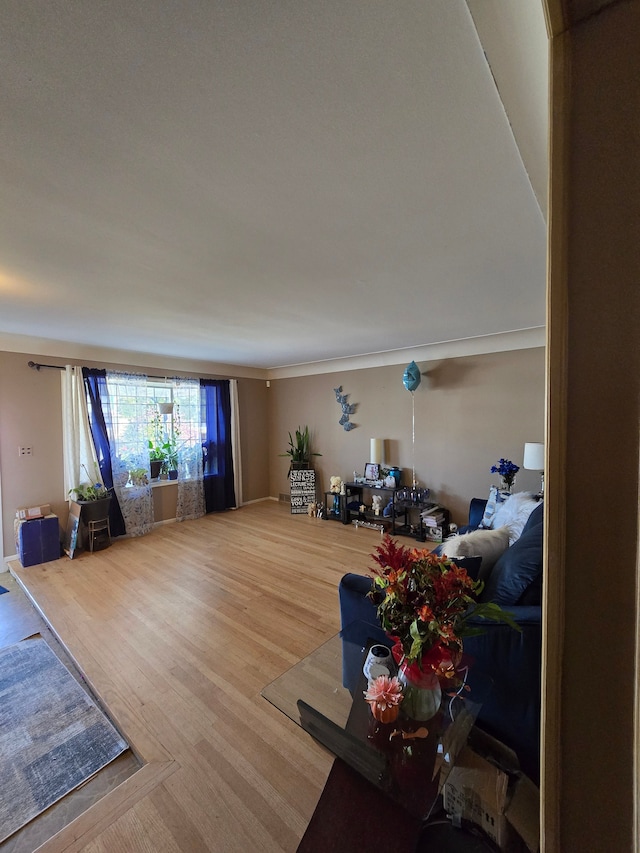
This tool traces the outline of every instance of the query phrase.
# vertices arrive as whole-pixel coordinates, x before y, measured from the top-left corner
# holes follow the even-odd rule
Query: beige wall
[[[17,506],[49,502],[64,528],[68,512],[63,483],[61,386],[60,371],[44,369],[38,372],[28,367],[29,360],[51,364],[65,364],[65,359],[39,354],[0,352],[0,476],[2,480],[2,525],[4,558],[14,555],[13,522]],[[241,451],[243,459],[243,496],[245,501],[266,497],[268,489],[268,479],[265,384],[263,380],[240,378],[238,382],[241,429]],[[170,504],[174,490],[168,486],[156,491],[162,492],[155,516],[159,520],[175,513],[175,499],[172,512]],[[71,362],[87,366],[110,367],[144,373],[144,368],[112,363],[97,363],[74,356]],[[32,446],[32,457],[18,457],[18,446]],[[168,358],[165,368],[168,373],[177,369]],[[163,372],[156,367],[148,369],[149,374],[156,375]],[[197,374],[215,378],[215,374],[202,373]]]
[[[488,469],[503,455],[521,465],[525,441],[543,441],[545,412],[544,348],[531,349],[418,363],[424,377],[415,394],[416,447],[415,460],[416,478],[452,511],[455,522],[465,521],[471,497],[486,496],[490,484],[497,481]],[[288,458],[278,456],[287,449],[288,432],[309,424],[315,450],[323,454],[313,462],[318,474],[320,492],[328,488],[329,477],[335,474],[351,479],[355,470],[362,474],[369,457],[370,438],[385,438],[390,463],[404,468],[403,482],[410,484],[412,464],[412,417],[411,396],[402,383],[404,366],[384,367],[272,381],[269,393],[270,475],[270,495],[288,494]],[[341,385],[350,402],[357,404],[357,412],[350,418],[358,427],[347,433],[338,422],[341,414],[333,389]],[[519,471],[515,489],[538,491],[540,480],[538,473]]]
[[[265,380],[239,379],[238,393],[240,412],[240,423],[243,481],[243,492],[242,499],[244,503],[263,498],[269,495],[269,437],[267,412],[269,403],[268,391]]]

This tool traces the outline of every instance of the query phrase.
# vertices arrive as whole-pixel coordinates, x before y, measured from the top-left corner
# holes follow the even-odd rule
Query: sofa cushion
[[[478,577],[484,580],[491,570],[499,556],[505,551],[509,544],[509,532],[507,528],[492,530],[478,530],[453,537],[443,542],[442,553],[450,558],[480,556],[482,559]]]
[[[508,492],[501,490],[496,486],[492,485],[489,491],[489,495],[484,510],[483,516],[478,526],[480,529],[490,529],[494,527],[494,517],[499,506],[510,496]]]
[[[543,564],[543,524],[535,524],[520,536],[518,540],[499,557],[485,583],[485,587],[480,597],[481,602],[492,601],[502,606],[517,605],[525,602],[529,604],[540,604],[541,579]],[[537,597],[537,601],[530,600]]]
[[[493,527],[508,527],[509,531],[510,544],[514,543],[520,536],[531,514],[539,505],[538,501],[528,492],[520,492],[512,495],[498,506],[493,521]]]

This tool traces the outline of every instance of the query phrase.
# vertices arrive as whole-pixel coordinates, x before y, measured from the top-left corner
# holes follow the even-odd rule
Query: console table
[[[450,518],[449,511],[427,498],[420,497],[420,491],[402,487],[377,486],[371,483],[345,482],[345,494],[324,493],[323,519],[339,520],[344,524],[359,521],[379,525],[392,535],[411,535],[419,541],[424,541],[429,538],[439,542],[445,537]],[[383,509],[391,502],[391,512],[386,517],[382,512],[377,516],[371,509],[361,512],[359,508],[365,502],[365,491],[368,499],[377,494],[383,496]],[[442,524],[433,528],[440,531],[441,536],[432,536],[422,521],[421,515],[424,511],[437,508],[443,519]],[[350,508],[349,503],[358,503],[358,509]]]

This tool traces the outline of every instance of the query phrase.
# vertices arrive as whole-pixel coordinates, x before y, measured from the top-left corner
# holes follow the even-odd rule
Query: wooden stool
[[[92,554],[96,550],[100,550],[107,547],[111,544],[110,533],[110,524],[108,518],[88,522],[88,531],[89,549]]]

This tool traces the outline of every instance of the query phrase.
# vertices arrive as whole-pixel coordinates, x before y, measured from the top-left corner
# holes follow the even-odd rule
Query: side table
[[[347,524],[346,513],[346,495],[330,492],[324,492],[324,498],[322,514],[322,518],[326,520],[330,519],[342,522],[343,524]]]
[[[90,520],[87,525],[87,536],[89,545],[89,549],[91,553],[97,550],[102,550],[111,544],[109,517],[97,520]]]

